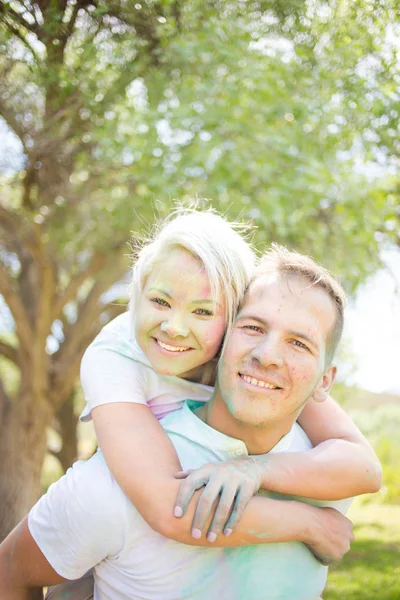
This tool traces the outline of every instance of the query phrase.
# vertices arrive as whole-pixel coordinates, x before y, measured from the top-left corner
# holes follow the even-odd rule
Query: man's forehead
[[[257,277],[252,281],[247,292],[242,305],[241,310],[247,309],[248,307],[265,300],[266,302],[270,297],[272,291],[276,291],[279,287],[280,291],[291,293],[290,285],[288,279],[275,272],[272,273],[264,274]]]
[[[335,318],[335,308],[332,300],[324,289],[311,284],[308,280],[296,274],[280,274],[275,272],[257,277],[251,284],[238,315],[238,319],[243,315],[253,311],[253,309],[257,309],[257,314],[252,315],[262,318],[268,314],[271,303],[278,301],[280,306],[289,306],[297,305],[298,309],[309,310],[317,316],[322,316],[322,312],[330,320]]]

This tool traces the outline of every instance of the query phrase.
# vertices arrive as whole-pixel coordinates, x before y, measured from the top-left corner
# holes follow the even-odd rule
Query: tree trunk
[[[46,440],[46,430],[51,420],[51,410],[45,402],[37,402],[26,396],[18,402],[13,402],[3,409],[2,432],[0,440],[0,543],[30,509],[40,496],[40,476],[47,445]]]
[[[56,453],[56,455],[60,462],[64,472],[76,461],[78,452],[77,441],[77,427],[78,419],[74,412],[74,391],[68,399],[59,409],[56,416],[59,424],[59,431],[62,441],[62,445],[60,451]]]

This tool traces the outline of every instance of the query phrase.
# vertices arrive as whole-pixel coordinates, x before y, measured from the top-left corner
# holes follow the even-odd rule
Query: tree
[[[245,214],[259,224],[258,242],[277,240],[310,252],[341,271],[351,286],[378,266],[376,232],[395,206],[385,205],[384,186],[353,169],[361,153],[372,152],[373,143],[366,138],[357,146],[371,110],[359,88],[368,78],[359,66],[366,53],[377,58],[385,33],[387,9],[377,3],[374,15],[361,3],[280,2],[147,0],[139,3],[93,0],[18,0],[0,3],[2,57],[0,61],[0,114],[20,142],[25,166],[2,175],[0,292],[9,311],[14,334],[1,337],[0,352],[20,373],[15,386],[0,384],[0,497],[2,501],[1,539],[38,497],[41,464],[46,450],[46,429],[63,412],[62,407],[72,396],[83,351],[104,322],[122,309],[114,306],[108,292],[127,273],[126,242],[130,231],[152,221],[156,197],[160,215],[169,211],[172,198],[202,193],[230,215]],[[377,95],[370,100],[378,116],[381,90],[395,67],[392,63],[369,82]],[[364,222],[360,228],[359,212],[362,205]],[[344,10],[351,26],[346,31]]]

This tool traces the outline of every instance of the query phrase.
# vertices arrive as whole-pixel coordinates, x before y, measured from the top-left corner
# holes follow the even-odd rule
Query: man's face
[[[325,369],[326,340],[335,320],[335,308],[331,299],[323,290],[298,277],[291,277],[288,281],[274,274],[258,278],[252,285],[244,304],[239,313],[222,357],[218,377],[218,394],[236,422],[249,426],[268,426],[273,423],[291,426],[306,402],[317,388],[325,386],[333,381],[333,368]]]

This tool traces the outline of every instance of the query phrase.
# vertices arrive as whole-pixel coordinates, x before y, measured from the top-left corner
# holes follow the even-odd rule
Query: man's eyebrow
[[[303,339],[311,344],[315,347],[318,347],[317,341],[309,336],[305,333],[300,331],[290,330],[286,333],[295,337]],[[244,319],[247,319],[259,322],[266,328],[269,328],[269,323],[264,319],[262,317],[244,313],[245,314],[239,314],[236,321],[240,321]]]
[[[243,313],[239,313],[235,321],[239,321],[245,319],[253,320],[258,322],[267,327],[269,326],[268,322],[259,316],[255,316],[250,314]]]
[[[289,334],[299,338],[303,339],[307,341],[315,347],[317,347],[318,346],[317,341],[309,336],[303,332],[299,332],[295,331],[291,330],[293,331],[288,331]]]

